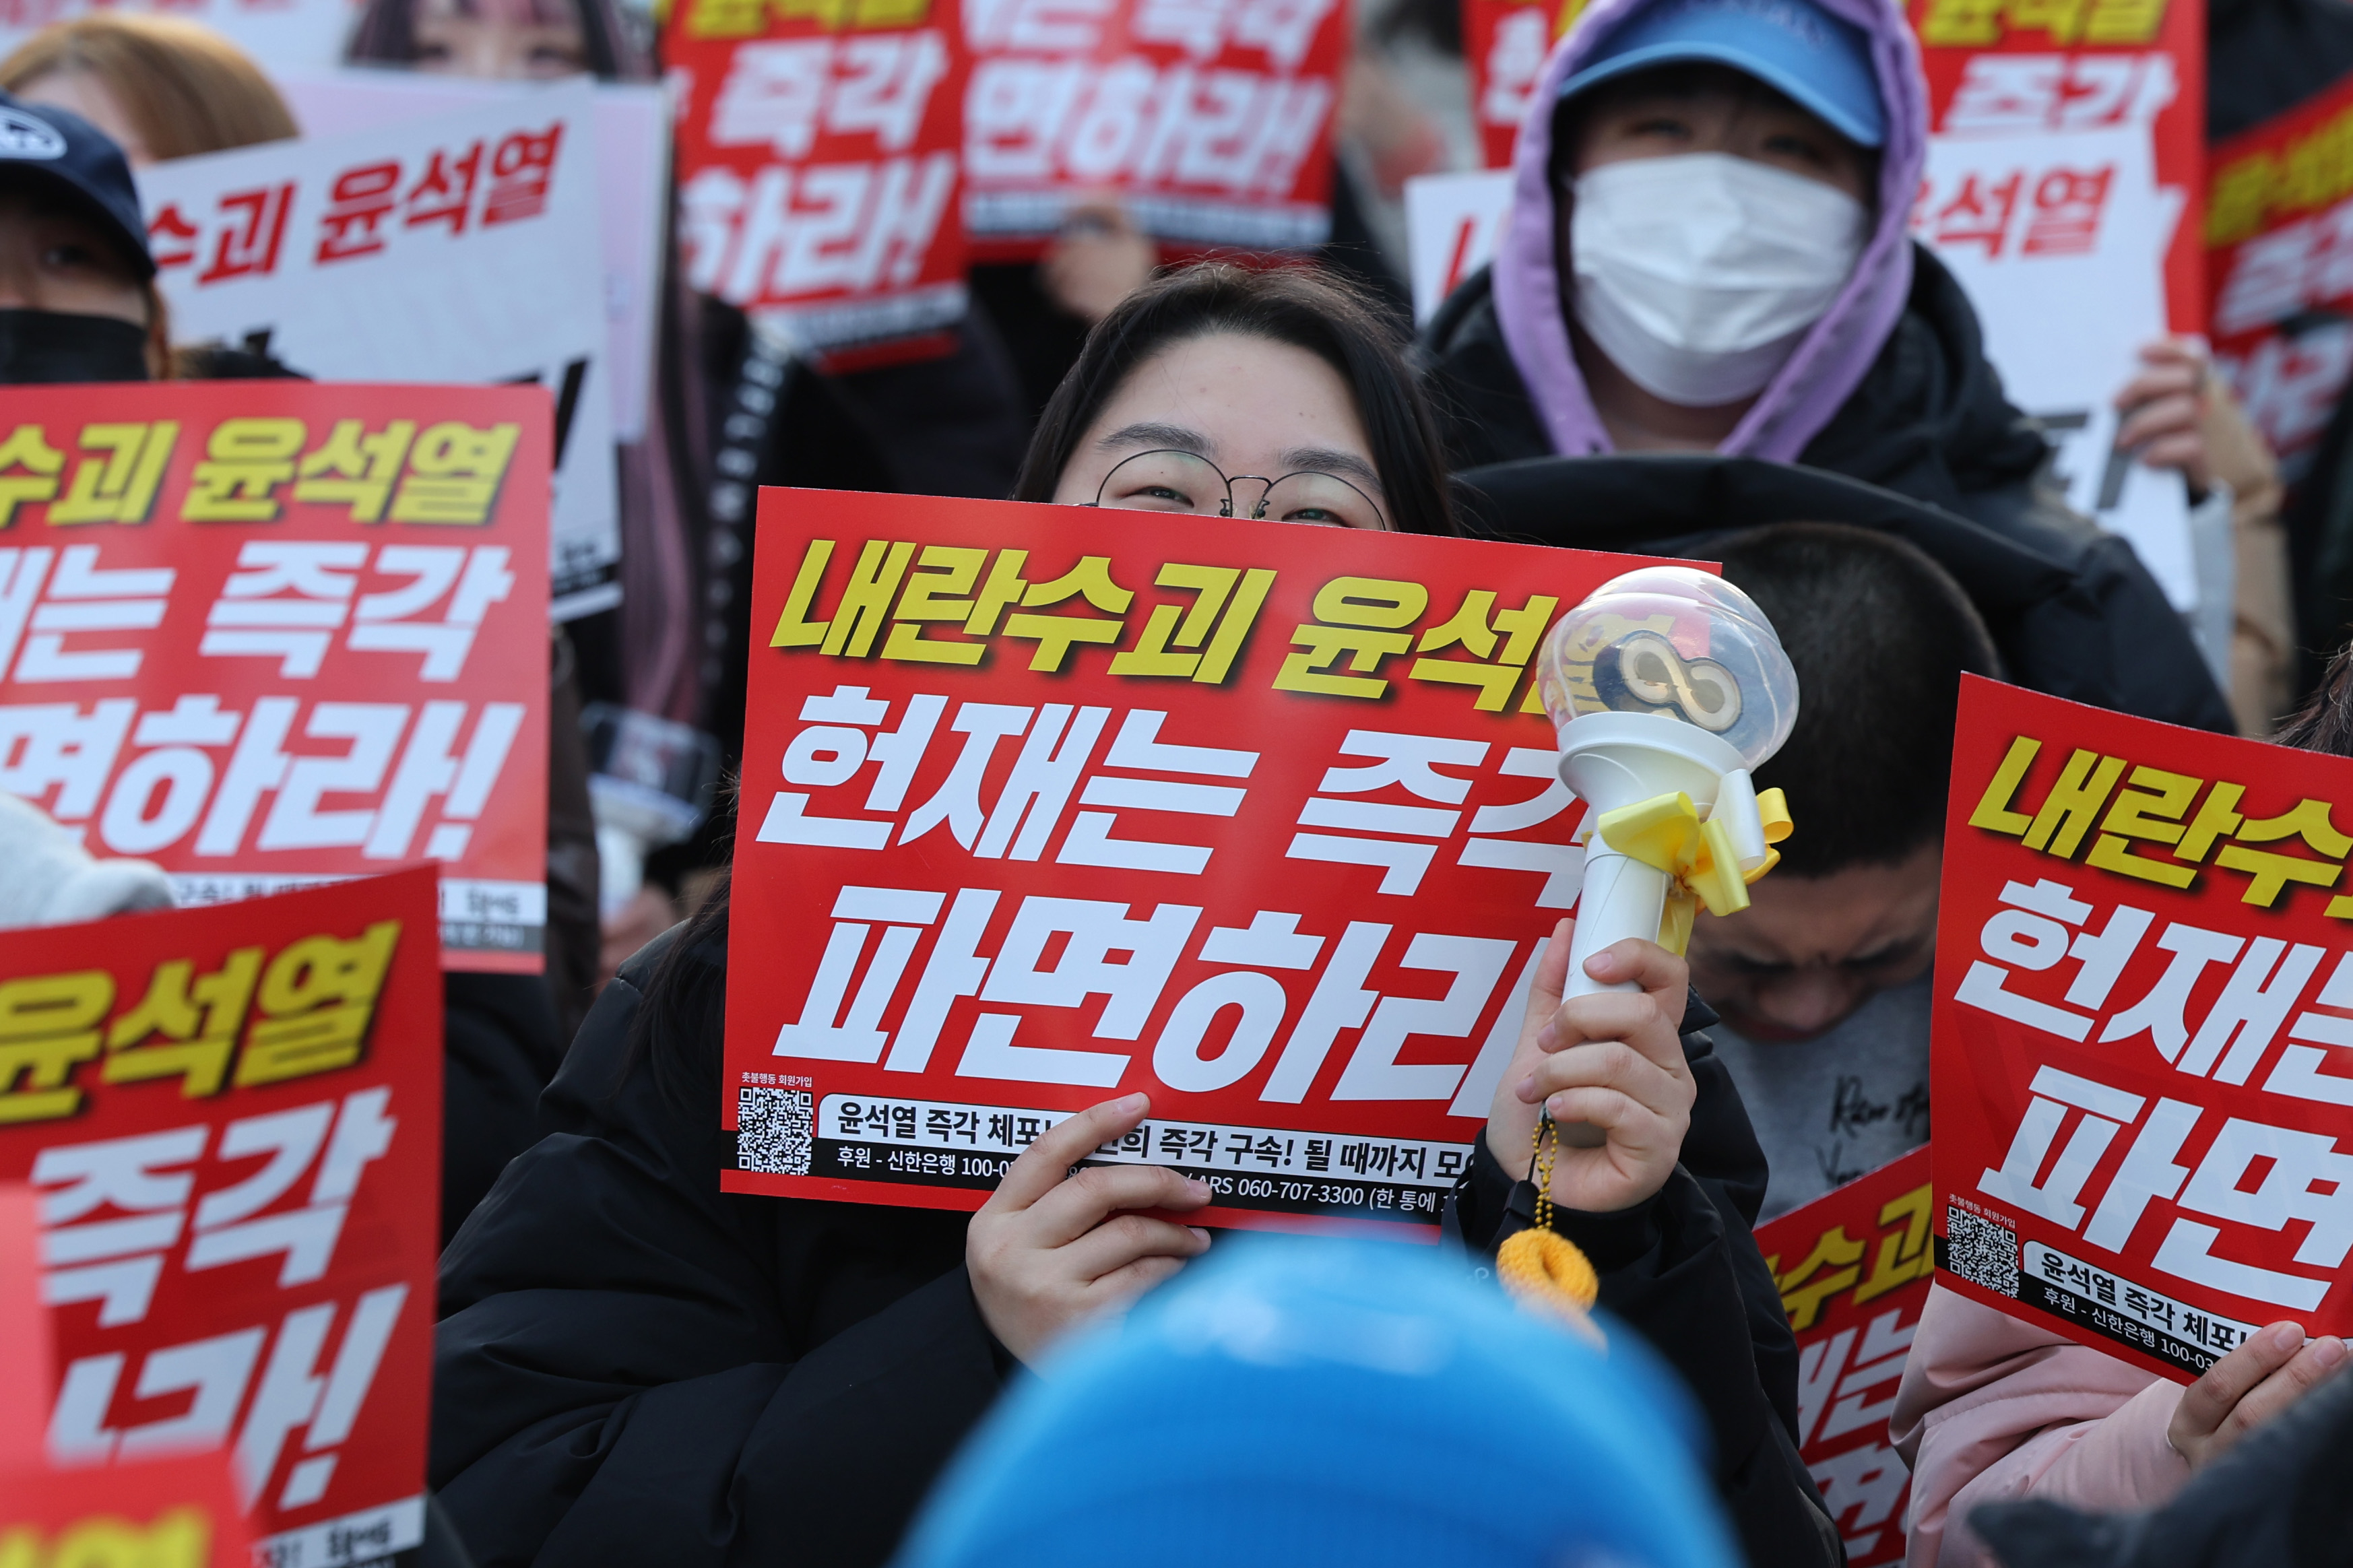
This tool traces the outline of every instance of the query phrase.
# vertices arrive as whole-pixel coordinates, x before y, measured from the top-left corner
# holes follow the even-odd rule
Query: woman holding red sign
[[[1147,1096],[1131,1091],[1071,1118],[1032,1144],[977,1215],[723,1194],[720,1082],[730,907],[723,887],[693,920],[638,954],[603,995],[542,1106],[546,1138],[511,1166],[444,1255],[431,1479],[479,1562],[541,1563],[882,1563],[938,1470],[1011,1374],[1093,1315],[1120,1310],[1210,1245],[1180,1217],[1209,1202],[1207,1186],[1158,1166],[1071,1167],[1149,1115]],[[1562,1162],[1553,1192],[1603,1271],[1603,1297],[1660,1342],[1703,1390],[1723,1452],[1716,1476],[1757,1563],[1833,1563],[1838,1548],[1764,1389],[1794,1382],[1795,1354],[1743,1215],[1762,1194],[1762,1162],[1725,1074],[1677,1031],[1685,1016],[1683,965],[1648,942],[1599,959],[1646,988],[1558,1005],[1559,974],[1546,976],[1458,1220],[1479,1245],[1514,1227],[1538,1105],[1608,1128],[1610,1142]],[[1311,275],[1209,268],[1163,279],[1107,317],[1055,401],[1025,470],[1022,495],[1070,503],[1375,529],[1445,530],[1450,518],[1432,426],[1388,333],[1352,296]],[[1753,1274],[1764,1294],[1752,1310],[1741,1285]]]

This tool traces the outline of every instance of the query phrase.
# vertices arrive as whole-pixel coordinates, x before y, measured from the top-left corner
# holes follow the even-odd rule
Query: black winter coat
[[[1713,1442],[1713,1479],[1751,1568],[1820,1568],[1844,1563],[1841,1540],[1796,1447],[1799,1354],[1777,1286],[1751,1235],[1767,1187],[1767,1165],[1733,1080],[1704,1032],[1717,1018],[1694,995],[1687,1008],[1683,1045],[1698,1091],[1677,1170],[1659,1194],[1637,1208],[1603,1215],[1556,1209],[1553,1227],[1584,1250],[1600,1276],[1599,1306],[1639,1332],[1683,1378],[1704,1411]],[[1504,1238],[1534,1224],[1534,1184],[1510,1182],[1482,1140],[1475,1146],[1472,1166],[1451,1194],[1444,1224],[1466,1244],[1490,1256]]]
[[[1742,529],[1783,521],[1837,521],[1902,538],[1936,560],[1971,598],[2002,657],[2005,677],[2021,685],[2069,700],[2179,724],[2226,732],[2232,731],[2230,710],[2183,625],[2122,540],[2040,511],[2021,514],[2001,530],[1837,474],[1755,459],[1692,455],[1528,459],[1456,475],[1459,509],[1477,531],[1551,545],[1714,559],[1725,537]]]
[[[446,1247],[512,1157],[528,1150],[537,1139],[537,1102],[564,1059],[564,1041],[546,984],[540,977],[451,972],[444,974],[444,1121],[440,1237]]]
[[[601,996],[542,1104],[543,1139],[511,1164],[442,1258],[429,1478],[480,1568],[535,1563],[546,1568],[884,1563],[941,1466],[993,1400],[1012,1363],[981,1320],[962,1266],[965,1215],[722,1194],[718,1042],[725,960],[723,930],[681,956],[681,981],[659,1019],[639,1019],[649,978],[679,933],[657,941],[626,965]]]
[[[478,1564],[565,1568],[883,1563],[938,1471],[992,1402],[1015,1364],[982,1322],[963,1268],[964,1215],[724,1194],[715,1182],[724,1159],[717,1117],[724,928],[681,954],[650,1010],[644,993],[680,932],[650,944],[607,986],[543,1102],[543,1142],[511,1164],[443,1257],[429,1479]],[[1765,1162],[1729,1076],[1698,1033],[1684,1037],[1699,1090],[1681,1171],[1657,1200],[1626,1215],[1559,1216],[1603,1271],[1602,1304],[1641,1331],[1691,1382],[1713,1428],[1716,1480],[1756,1568],[1814,1568],[1840,1561],[1838,1539],[1787,1434],[1794,1424],[1798,1356],[1773,1284],[1748,1231],[1766,1185]],[[1449,1205],[1449,1226],[1486,1251],[1526,1221],[1529,1195],[1482,1155]],[[1715,1020],[1694,1002],[1693,1029]]]

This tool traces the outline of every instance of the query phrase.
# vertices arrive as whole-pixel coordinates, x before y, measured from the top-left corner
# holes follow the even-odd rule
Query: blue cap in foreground
[[[1737,1561],[1694,1452],[1696,1423],[1686,1396],[1622,1329],[1606,1355],[1514,1309],[1495,1289],[1468,1279],[1459,1258],[1398,1245],[1227,1237],[1208,1259],[1144,1302],[1124,1325],[1088,1335],[1008,1399],[953,1466],[899,1559],[899,1568],[1200,1568],[1200,1564],[1345,1564],[1347,1568],[1562,1568],[1607,1563],[1623,1568],[1731,1568]]]
[[[1863,31],[1806,0],[1662,0],[1633,16],[1601,40],[1592,58],[1563,84],[1559,96],[1564,100],[1606,81],[1652,67],[1694,62],[1721,64],[1753,77],[1784,94],[1859,145],[1876,149],[1885,142],[1885,113]]]

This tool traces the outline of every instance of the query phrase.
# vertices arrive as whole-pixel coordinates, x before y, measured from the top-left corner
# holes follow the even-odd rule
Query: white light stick
[[[1560,778],[1588,805],[1588,845],[1565,997],[1638,987],[1630,981],[1604,985],[1586,973],[1588,959],[1625,937],[1659,938],[1673,879],[1669,872],[1607,843],[1595,826],[1607,813],[1682,794],[1703,822],[1721,826],[1742,874],[1767,865],[1769,850],[1750,773],[1786,741],[1799,708],[1796,675],[1767,618],[1745,594],[1722,579],[1691,567],[1646,567],[1611,580],[1561,618],[1549,633],[1541,658],[1541,690],[1558,738]],[[1580,1124],[1560,1128],[1565,1143],[1589,1148],[1603,1142],[1599,1129]]]

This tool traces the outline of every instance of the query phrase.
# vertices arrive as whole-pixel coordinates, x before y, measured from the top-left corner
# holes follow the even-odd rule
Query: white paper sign
[[[670,116],[665,89],[648,83],[599,83],[595,87],[596,169],[603,247],[616,439],[627,443],[643,437],[656,353],[665,201],[669,185]],[[548,90],[543,83],[490,82],[382,68],[354,68],[329,71],[288,71],[273,78],[307,137],[336,136],[398,124],[488,102]]]
[[[176,342],[260,346],[302,374],[327,380],[465,383],[541,382],[556,398],[558,452],[552,530],[552,574],[557,619],[569,619],[617,604],[619,543],[591,91],[585,79],[350,135],[280,142],[152,165],[138,181]]]
[[[1508,169],[1416,176],[1405,184],[1405,205],[1415,323],[1426,324],[1453,289],[1493,258],[1510,206],[1514,176]]]
[[[2184,486],[2177,473],[2151,469],[2115,448],[2118,419],[2112,400],[2138,368],[2137,350],[2168,331],[2161,265],[2179,211],[2178,196],[2157,186],[2150,132],[2145,125],[2113,130],[1933,139],[1913,228],[1960,280],[1981,320],[1987,350],[2011,403],[2042,420],[2057,446],[2071,506],[2128,540],[2178,611],[2197,609],[2200,595]]]

